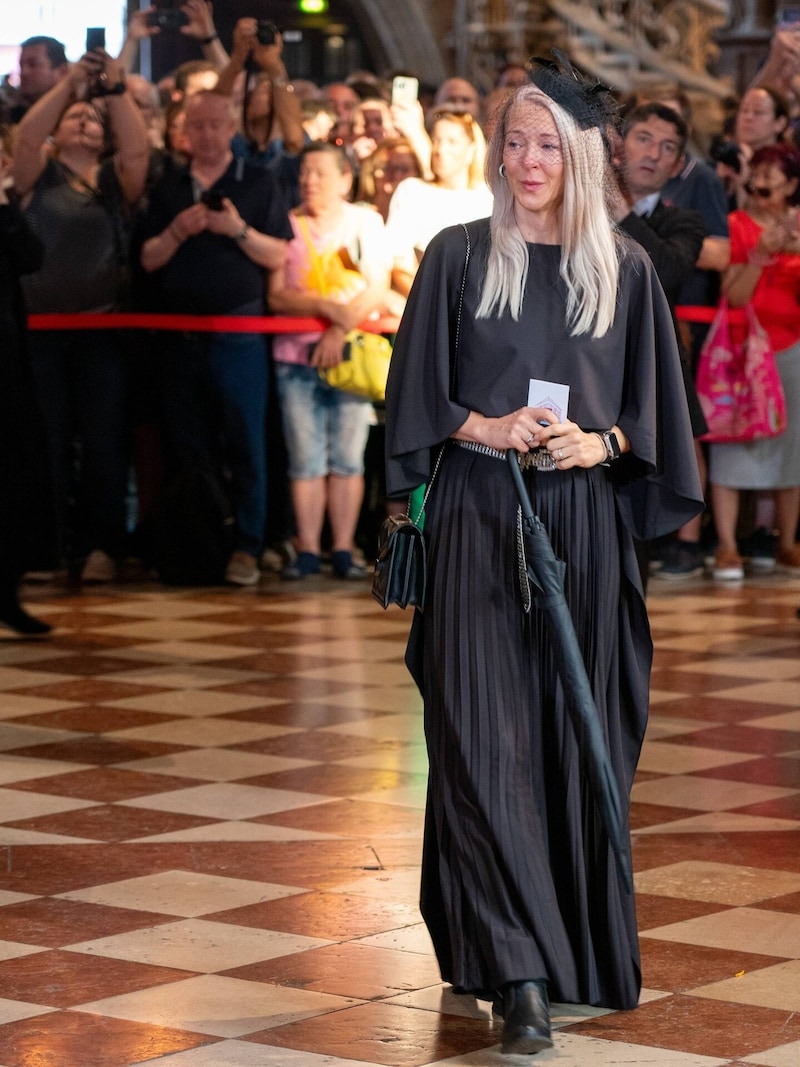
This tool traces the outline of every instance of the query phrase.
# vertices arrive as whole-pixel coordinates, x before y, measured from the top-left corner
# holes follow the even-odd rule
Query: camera
[[[188,24],[189,18],[187,14],[182,10],[178,8],[172,8],[164,9],[152,8],[147,13],[146,22],[149,27],[155,27],[161,30],[177,30],[181,27]]]
[[[277,26],[269,20],[259,19],[257,22],[257,40],[262,45],[271,45],[275,43],[276,37],[280,32]]]
[[[217,189],[211,189],[203,191],[200,197],[200,202],[204,204],[209,210],[216,211],[223,211],[223,206],[224,193]]]

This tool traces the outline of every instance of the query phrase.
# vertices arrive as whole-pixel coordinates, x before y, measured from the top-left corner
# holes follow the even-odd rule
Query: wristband
[[[245,241],[248,236],[249,232],[249,226],[245,225],[241,231],[234,236],[234,240],[241,243]]]
[[[123,95],[126,90],[126,82],[121,80],[109,86],[101,82],[97,86],[94,92],[94,96],[110,96]]]
[[[216,33],[215,33],[205,38],[199,39],[199,43],[204,46],[210,44],[220,36]]]

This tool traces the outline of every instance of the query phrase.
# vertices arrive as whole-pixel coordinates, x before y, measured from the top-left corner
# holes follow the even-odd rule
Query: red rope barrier
[[[33,330],[145,329],[190,332],[206,332],[292,334],[323,331],[329,324],[328,320],[306,317],[158,314],[125,312],[93,313],[31,314],[28,318],[28,327]],[[394,317],[386,317],[378,320],[369,320],[360,327],[366,332],[395,333],[400,320]]]
[[[309,317],[161,314],[134,312],[33,314],[28,317],[29,329],[36,330],[149,329],[154,330],[194,332],[259,333],[277,335],[323,331],[329,324],[327,320]],[[712,323],[717,308],[700,306],[679,306],[675,308],[677,319],[687,322]],[[385,334],[395,333],[400,322],[398,318],[386,316],[378,320],[370,320],[360,326],[364,331]],[[729,319],[732,323],[745,322],[744,310],[730,308]]]

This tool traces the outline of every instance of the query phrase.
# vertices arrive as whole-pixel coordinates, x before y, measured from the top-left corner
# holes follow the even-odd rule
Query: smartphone
[[[104,51],[106,46],[105,43],[105,28],[101,27],[89,27],[86,32],[86,52],[89,53],[96,51]]]
[[[418,100],[419,82],[417,78],[403,75],[393,78],[392,85],[391,104],[410,104]]]
[[[223,203],[224,195],[219,189],[211,189],[203,192],[200,197],[200,201],[213,211],[223,211]]]
[[[189,21],[189,17],[186,12],[179,8],[173,8],[163,9],[151,8],[147,11],[146,20],[146,24],[151,27],[155,27],[161,30],[177,30],[181,27],[187,25]]]

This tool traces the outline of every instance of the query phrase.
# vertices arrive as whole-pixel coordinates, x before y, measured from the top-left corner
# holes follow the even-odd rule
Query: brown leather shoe
[[[547,990],[547,983],[542,980],[527,980],[506,983],[502,991],[504,1024],[501,1049],[504,1055],[530,1055],[552,1047]]]

